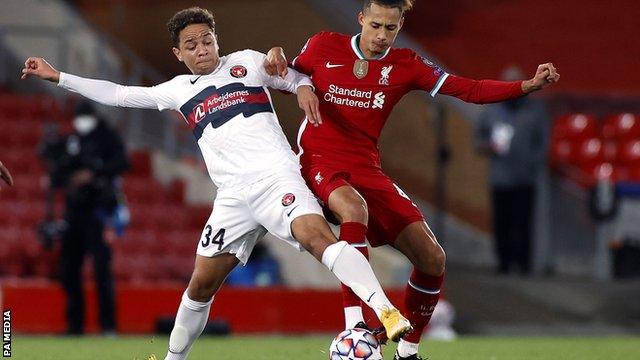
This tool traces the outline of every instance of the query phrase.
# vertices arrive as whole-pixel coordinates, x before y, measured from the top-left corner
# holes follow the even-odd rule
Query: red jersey
[[[305,119],[297,136],[301,162],[304,166],[319,162],[324,164],[379,166],[378,138],[394,106],[405,94],[413,90],[422,89],[434,96],[439,92],[455,96],[470,102],[487,102],[498,101],[522,95],[520,82],[508,83],[483,80],[477,81],[456,77],[445,72],[441,68],[409,49],[390,48],[379,59],[365,59],[359,48],[359,35],[351,36],[329,32],[321,32],[310,38],[300,53],[293,61],[293,68],[310,76],[316,88],[316,94],[320,101],[320,112],[324,124],[317,127],[311,126]]]

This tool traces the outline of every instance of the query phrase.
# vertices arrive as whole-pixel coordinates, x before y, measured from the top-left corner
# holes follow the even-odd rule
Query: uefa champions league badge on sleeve
[[[357,59],[354,64],[353,71],[354,75],[359,79],[365,78],[368,73],[369,64],[367,60],[359,59]]]
[[[432,61],[424,57],[421,57],[423,62],[428,66],[432,68],[433,68],[433,72],[435,76],[441,76],[444,72],[445,71]]]

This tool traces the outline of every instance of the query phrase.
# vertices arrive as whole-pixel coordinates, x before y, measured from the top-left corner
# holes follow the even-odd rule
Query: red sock
[[[419,343],[423,331],[429,322],[434,310],[440,296],[440,291],[444,278],[444,274],[440,276],[430,276],[420,272],[414,268],[405,291],[405,314],[413,326],[414,330],[403,337],[404,340],[414,343]]]
[[[363,254],[367,259],[369,258],[368,250],[365,239],[367,231],[367,226],[357,222],[346,222],[341,224],[340,229],[340,234],[339,239],[345,241],[353,246]],[[360,299],[349,287],[342,284],[343,307],[362,306],[362,303]]]

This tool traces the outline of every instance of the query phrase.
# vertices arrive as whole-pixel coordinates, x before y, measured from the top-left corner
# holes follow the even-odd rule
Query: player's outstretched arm
[[[4,166],[2,162],[0,160],[0,179],[2,179],[7,185],[12,186],[13,186],[14,183],[11,175],[8,169]]]
[[[483,104],[498,102],[516,98],[547,87],[559,81],[560,76],[553,64],[549,63],[539,65],[536,73],[532,79],[520,81],[475,80],[448,74],[441,88],[435,88],[435,90],[431,90],[433,97],[436,92],[441,94],[453,96],[470,103]],[[420,87],[425,89],[430,87]]]
[[[560,75],[557,70],[552,63],[546,63],[538,66],[536,73],[532,79],[523,81],[522,84],[522,89],[523,93],[527,94],[535,91],[543,89],[559,81]]]
[[[283,48],[279,47],[274,47],[269,50],[264,61],[264,66],[265,70],[268,74],[272,76],[277,75],[284,79],[288,72],[288,64],[284,52]]]
[[[21,79],[25,79],[29,76],[33,76],[56,83],[60,87],[79,94],[92,100],[108,106],[115,106],[137,108],[158,109],[158,99],[162,97],[155,88],[134,86],[124,86],[103,80],[89,79],[58,71],[43,58],[31,57],[25,61],[25,66],[22,70],[22,74]]]

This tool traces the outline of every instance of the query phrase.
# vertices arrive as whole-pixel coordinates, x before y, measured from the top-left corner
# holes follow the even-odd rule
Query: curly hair
[[[410,10],[413,5],[414,0],[364,0],[363,9],[369,8],[374,3],[386,7],[397,8],[403,13],[406,11]]]
[[[215,27],[215,23],[213,15],[210,11],[199,7],[191,7],[182,10],[174,14],[167,24],[167,28],[171,36],[174,46],[178,47],[179,43],[179,35],[182,30],[189,25],[194,24],[206,24],[213,30]]]

